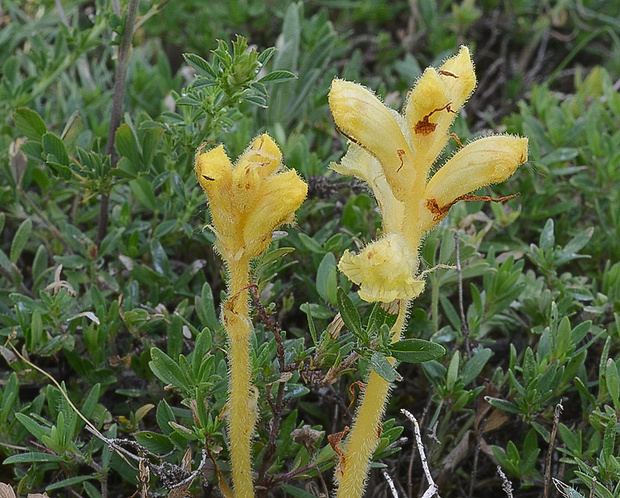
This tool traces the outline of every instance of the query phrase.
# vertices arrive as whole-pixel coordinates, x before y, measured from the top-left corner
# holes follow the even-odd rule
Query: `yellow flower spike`
[[[410,194],[406,187],[413,184],[416,179],[416,173],[413,167],[413,153],[410,146],[403,133],[405,126],[403,118],[395,111],[386,107],[375,95],[363,86],[343,80],[335,79],[332,84],[328,97],[331,110],[337,126],[345,136],[371,153],[381,164],[385,175],[395,197],[402,201]]]
[[[360,254],[354,255],[346,250],[339,263],[338,268],[353,282],[360,285],[359,297],[368,302],[382,302],[389,303],[396,299],[405,300],[415,298],[424,290],[425,281],[415,278],[419,264],[417,254],[413,252],[407,242],[400,233],[395,232],[387,235],[381,239],[368,245]]]
[[[250,262],[266,250],[277,226],[294,221],[294,213],[306,197],[307,186],[294,171],[285,171],[281,163],[281,153],[274,141],[267,135],[259,135],[239,158],[236,165],[232,165],[221,145],[204,153],[199,149],[196,158],[195,170],[199,182],[207,195],[213,222],[212,230],[216,235],[216,247],[226,262],[230,277],[228,283],[228,298],[223,305],[222,320],[229,339],[228,354],[230,368],[229,433],[234,492],[237,497],[250,498],[254,496],[251,462],[251,439],[257,417],[257,390],[251,383],[249,339],[253,328],[249,318],[248,289]]]
[[[352,174],[366,181],[372,189],[383,216],[383,238],[370,244],[358,255],[345,251],[339,263],[339,269],[353,282],[359,285],[359,297],[370,302],[393,302],[399,306],[398,318],[390,333],[392,342],[398,341],[406,324],[406,312],[410,302],[424,290],[424,273],[418,274],[418,249],[424,234],[438,223],[447,213],[451,205],[461,199],[506,200],[466,195],[480,187],[505,180],[527,159],[527,139],[507,136],[489,137],[475,141],[460,150],[429,180],[427,174],[449,139],[449,129],[456,115],[474,89],[476,78],[469,50],[463,46],[457,55],[449,59],[438,69],[427,69],[409,95],[402,116],[384,106],[370,91],[358,85],[340,80],[333,80],[329,101],[335,121],[341,132],[351,141],[348,152],[334,169],[342,174]],[[359,498],[364,492],[370,458],[378,443],[383,413],[391,384],[371,369],[365,392],[357,413],[336,473],[339,498]]]
[[[212,214],[214,231],[218,237],[217,246],[227,261],[236,260],[243,257],[253,258],[259,256],[269,245],[273,230],[282,224],[292,222],[294,218],[293,212],[301,205],[307,194],[307,186],[294,171],[277,172],[281,165],[281,154],[276,144],[268,135],[264,134],[256,138],[251,145],[240,157],[236,165],[232,166],[221,145],[205,153],[198,152],[196,163],[196,173],[200,184],[207,194]]]

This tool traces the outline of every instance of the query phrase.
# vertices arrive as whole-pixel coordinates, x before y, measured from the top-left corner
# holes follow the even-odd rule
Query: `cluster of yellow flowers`
[[[367,182],[374,194],[383,217],[382,237],[370,243],[357,255],[346,250],[339,263],[339,269],[359,287],[359,296],[367,302],[398,303],[399,318],[392,332],[393,340],[397,341],[406,324],[406,311],[411,301],[423,291],[425,283],[421,273],[418,252],[423,236],[444,218],[453,204],[459,200],[488,199],[467,194],[483,186],[503,181],[527,160],[527,138],[502,135],[481,138],[462,147],[432,176],[431,169],[450,138],[449,130],[457,113],[474,90],[476,79],[469,50],[463,46],[457,55],[449,59],[438,69],[427,68],[409,95],[402,114],[387,107],[366,87],[343,80],[333,80],[328,102],[338,129],[350,141],[347,153],[333,168],[342,175],[353,175]],[[229,338],[231,385],[229,432],[235,494],[240,497],[253,497],[250,455],[251,435],[256,417],[250,410],[249,336],[253,328],[249,319],[247,291],[250,261],[266,251],[276,227],[294,221],[294,213],[307,196],[307,186],[294,171],[283,170],[281,152],[269,135],[260,135],[233,166],[221,145],[196,156],[196,177],[208,196],[217,248],[231,272],[228,302],[224,304],[224,322]],[[363,494],[369,461],[378,440],[377,436],[389,389],[388,382],[371,372],[365,394],[349,437],[338,474],[340,496],[351,498]]]

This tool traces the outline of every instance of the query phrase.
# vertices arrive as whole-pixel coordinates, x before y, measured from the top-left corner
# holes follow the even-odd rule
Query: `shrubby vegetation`
[[[235,159],[259,133],[268,132],[280,146],[285,163],[309,183],[309,196],[297,213],[297,222],[253,265],[251,364],[258,414],[252,456],[256,495],[308,497],[331,493],[337,448],[371,368],[395,381],[370,476],[367,496],[391,496],[386,471],[400,496],[418,496],[427,488],[406,409],[418,418],[431,472],[442,496],[555,496],[612,498],[620,494],[618,418],[620,413],[620,106],[617,77],[620,72],[619,2],[597,0],[545,3],[529,1],[397,2],[200,2],[140,3],[135,20],[125,12],[138,2],[71,2],[5,0],[0,8],[0,332],[4,362],[0,369],[0,479],[20,494],[43,491],[93,497],[166,494],[170,496],[227,494],[231,471],[226,430],[228,389],[225,334],[218,317],[226,286],[224,265],[215,253],[206,202],[193,170],[195,153],[202,144],[222,143]],[[425,269],[445,265],[428,274],[426,291],[414,302],[405,336],[433,341],[448,350],[442,358],[390,370],[374,351],[391,318],[380,308],[360,300],[352,283],[336,269],[344,250],[356,250],[378,236],[381,220],[366,186],[328,169],[346,148],[330,117],[326,94],[335,76],[364,83],[396,109],[426,65],[438,65],[465,43],[472,51],[480,84],[452,129],[463,143],[481,133],[504,132],[529,137],[529,160],[507,182],[481,190],[480,195],[521,195],[504,203],[457,203],[443,222],[425,238],[420,255]],[[132,49],[123,39],[134,25]]]

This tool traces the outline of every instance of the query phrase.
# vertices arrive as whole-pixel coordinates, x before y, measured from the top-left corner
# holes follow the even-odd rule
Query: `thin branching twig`
[[[421,497],[423,498],[430,498],[434,496],[440,497],[438,487],[434,481],[431,474],[425,452],[420,429],[417,419],[406,409],[399,410],[412,422],[414,429],[414,433],[418,451],[420,454],[422,466],[427,480],[429,484],[429,486]]]
[[[507,478],[506,474],[502,471],[501,467],[498,464],[497,468],[497,472],[499,476],[502,481],[502,488],[503,490],[506,494],[508,498],[513,498],[513,489],[511,481]]]
[[[468,358],[472,357],[470,341],[470,331],[467,322],[464,310],[463,297],[463,278],[460,254],[460,235],[457,230],[454,235],[455,240],[456,262],[458,281],[458,293],[459,309],[461,321],[461,330],[464,337],[466,350]]]
[[[546,460],[546,465],[544,481],[544,489],[543,498],[548,498],[551,488],[551,463],[554,447],[556,437],[561,413],[563,409],[563,405],[560,401],[555,407],[554,412],[554,418],[552,430],[550,438]]]
[[[394,483],[391,477],[387,471],[386,469],[382,469],[382,473],[387,482],[392,494],[393,498],[399,498],[399,496]]]

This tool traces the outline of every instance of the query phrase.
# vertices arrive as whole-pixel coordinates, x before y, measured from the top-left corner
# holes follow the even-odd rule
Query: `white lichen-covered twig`
[[[420,429],[417,419],[406,409],[401,409],[401,412],[413,423],[415,437],[418,450],[420,454],[422,464],[425,475],[428,482],[429,486],[422,496],[422,498],[430,498],[434,496],[440,497],[437,484],[434,481],[431,474],[425,452]]]

